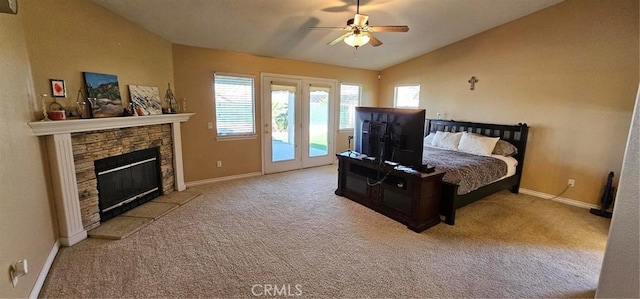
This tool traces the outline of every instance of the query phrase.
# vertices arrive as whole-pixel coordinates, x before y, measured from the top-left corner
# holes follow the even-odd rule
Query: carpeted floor
[[[410,231],[405,226],[349,200],[333,195],[337,182],[336,166],[330,166],[218,183],[190,188],[203,194],[123,240],[116,241],[88,239],[72,247],[61,248],[41,292],[40,297],[283,297],[300,295],[306,297],[592,297],[597,285],[609,223],[607,219],[590,215],[587,210],[533,197],[505,192],[491,196],[459,210],[455,226],[440,224],[419,234]]]

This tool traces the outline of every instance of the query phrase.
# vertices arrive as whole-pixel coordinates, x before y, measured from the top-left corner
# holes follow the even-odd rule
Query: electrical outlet
[[[28,272],[28,263],[26,259],[22,260],[19,260],[14,264],[10,266],[10,276],[13,288],[14,287],[15,288],[18,282],[19,278],[20,277],[26,275]]]
[[[208,122],[207,125],[208,129],[213,129],[213,122]]]
[[[220,168],[222,167],[222,161],[218,160],[220,161],[217,161],[217,167]]]
[[[568,184],[570,187],[574,187],[575,185],[575,181],[574,179],[570,179],[568,180]]]

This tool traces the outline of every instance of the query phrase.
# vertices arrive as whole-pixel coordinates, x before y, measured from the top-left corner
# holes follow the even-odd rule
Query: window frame
[[[420,106],[420,100],[421,84],[417,83],[413,83],[409,84],[398,84],[394,86],[394,99],[393,106],[394,108],[407,109],[418,109]],[[398,106],[398,88],[403,87],[412,87],[417,85],[418,89],[418,102],[417,106],[413,107],[414,106]]]
[[[225,72],[214,72],[213,85],[213,96],[214,128],[216,140],[223,141],[253,139],[257,138],[257,127],[256,120],[257,122],[256,111],[256,79],[254,75],[250,74],[227,73]],[[217,95],[216,90],[216,76],[234,77],[251,79],[252,87],[251,85],[252,93],[252,125],[253,133],[232,134],[226,135],[220,135],[218,131],[218,120],[217,103],[216,99]]]
[[[340,109],[342,102],[342,85],[357,86],[358,88],[358,101],[356,105],[356,107],[360,106],[362,103],[362,95],[363,87],[361,83],[344,82],[340,82],[340,85],[338,101],[338,131],[341,132],[350,132],[354,130],[355,128],[355,114],[354,117],[354,123],[352,127],[348,128],[341,128],[341,119],[342,117]]]

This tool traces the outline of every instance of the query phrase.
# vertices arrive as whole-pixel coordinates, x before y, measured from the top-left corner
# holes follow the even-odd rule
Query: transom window
[[[401,108],[419,108],[420,84],[417,85],[399,85],[395,86],[394,91],[394,107]]]
[[[255,124],[255,108],[254,77],[247,75],[233,75],[216,73],[214,76],[214,84],[216,127],[217,137],[243,137],[256,135]]]
[[[340,100],[339,129],[342,130],[353,129],[355,120],[355,107],[360,105],[361,99],[361,85],[357,84],[351,84],[343,83],[340,87]]]

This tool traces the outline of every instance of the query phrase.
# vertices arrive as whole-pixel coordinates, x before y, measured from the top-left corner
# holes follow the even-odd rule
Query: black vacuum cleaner
[[[608,211],[608,210],[613,202],[614,196],[614,188],[612,185],[612,181],[614,176],[614,172],[610,172],[608,176],[607,182],[601,198],[601,209],[596,209],[594,208],[590,209],[590,213],[599,216],[608,218],[612,218],[612,212]]]

